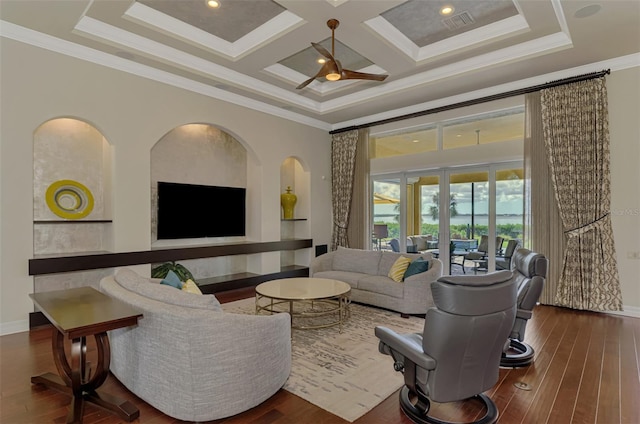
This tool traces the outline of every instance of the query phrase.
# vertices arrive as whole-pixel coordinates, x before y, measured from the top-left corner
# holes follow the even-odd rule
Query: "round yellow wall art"
[[[94,199],[90,190],[82,184],[73,180],[60,180],[53,183],[47,188],[46,195],[46,202],[51,211],[59,217],[67,219],[80,219],[89,215],[93,209],[94,205]]]

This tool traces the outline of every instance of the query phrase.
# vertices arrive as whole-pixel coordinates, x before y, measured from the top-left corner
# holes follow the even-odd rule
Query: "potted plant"
[[[188,269],[182,265],[173,261],[170,262],[166,262],[154,268],[152,268],[151,275],[152,278],[165,278],[169,271],[173,271],[183,283],[190,279],[195,282],[194,277]]]

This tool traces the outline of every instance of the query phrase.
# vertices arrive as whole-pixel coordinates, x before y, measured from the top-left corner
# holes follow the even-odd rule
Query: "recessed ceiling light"
[[[420,141],[416,139],[415,139],[411,141],[414,143],[418,143]]]
[[[213,0],[207,0],[206,4],[210,7],[213,8],[218,8],[220,5],[219,1]]]
[[[453,6],[449,5],[444,5],[440,10],[440,14],[446,16],[452,14],[454,11],[455,10]]]
[[[579,18],[585,18],[594,15],[600,11],[601,9],[601,5],[597,4],[593,4],[586,6],[579,9],[574,13],[574,17]]]
[[[457,134],[457,135],[455,136],[459,138],[463,136],[461,134]]]
[[[317,63],[322,64],[326,63],[326,59],[322,58],[319,58],[317,61]]]

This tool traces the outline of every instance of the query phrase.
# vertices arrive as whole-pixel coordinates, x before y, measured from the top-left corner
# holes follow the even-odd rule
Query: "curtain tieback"
[[[347,227],[346,223],[340,222],[335,222],[334,225],[339,228],[342,229],[346,230],[347,228]]]
[[[564,233],[570,238],[579,236],[595,229],[602,229],[608,222],[609,212],[596,220],[592,222],[576,228],[564,231]]]

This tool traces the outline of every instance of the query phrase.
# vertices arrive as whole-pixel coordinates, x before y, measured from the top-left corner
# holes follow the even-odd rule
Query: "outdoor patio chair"
[[[520,246],[520,241],[516,239],[512,239],[507,242],[507,245],[502,256],[496,256],[496,270],[511,270],[513,265],[512,258],[515,252]]]
[[[498,413],[495,403],[483,393],[495,385],[499,377],[499,368],[501,356],[516,314],[516,283],[512,273],[506,270],[478,276],[444,276],[431,284],[433,298],[435,306],[428,309],[422,334],[399,334],[388,328],[379,326],[375,328],[375,335],[380,339],[379,351],[392,357],[394,361],[394,369],[404,374],[404,385],[400,392],[400,405],[405,414],[415,423],[444,423],[429,416],[430,402],[453,402],[474,398],[483,402],[486,408],[486,414],[474,423],[495,423]]]
[[[400,252],[400,248],[399,241],[397,238],[394,238],[389,241],[389,245],[391,248],[393,252]]]
[[[476,251],[470,252],[464,256],[463,265],[465,261],[469,261],[474,262],[474,267],[478,266],[479,268],[487,269],[487,262],[479,262],[482,260],[486,260],[488,256],[488,235],[482,235],[480,242]],[[502,246],[504,238],[497,236],[496,239],[496,256],[501,255]]]

